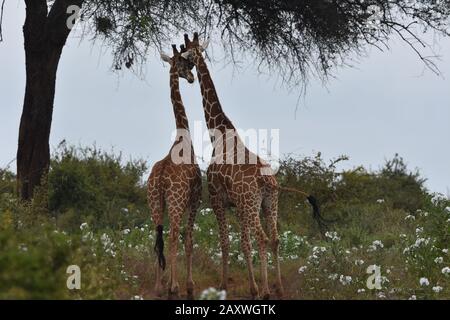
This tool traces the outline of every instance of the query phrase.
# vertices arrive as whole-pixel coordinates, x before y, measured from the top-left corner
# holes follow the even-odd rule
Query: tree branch
[[[2,0],[1,4],[0,13],[0,42],[4,41],[3,40],[3,28],[2,30],[3,20],[4,9],[5,1],[7,0]]]

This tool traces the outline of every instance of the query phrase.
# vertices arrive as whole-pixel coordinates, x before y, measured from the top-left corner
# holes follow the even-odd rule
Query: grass
[[[326,237],[322,237],[311,216],[310,209],[303,199],[284,193],[280,195],[279,216],[283,281],[286,299],[450,299],[450,260],[448,249],[450,242],[450,200],[440,195],[431,193],[423,187],[423,180],[418,172],[410,172],[401,158],[397,156],[390,160],[379,171],[373,172],[360,168],[338,173],[335,164],[346,159],[342,157],[327,164],[319,155],[309,158],[284,160],[278,176],[281,185],[311,190],[320,199],[325,216],[338,220],[331,224]],[[155,259],[153,251],[154,234],[145,198],[145,164],[141,161],[124,162],[121,157],[93,148],[78,149],[62,146],[53,158],[47,184],[37,194],[31,203],[23,204],[14,195],[14,174],[0,170],[0,299],[156,299],[153,291]],[[219,286],[220,281],[221,263],[217,223],[205,195],[202,207],[197,217],[194,235],[194,279],[197,298],[207,288]],[[229,212],[231,245],[228,299],[240,299],[249,298],[246,266],[239,245],[239,227],[233,212]],[[68,275],[66,271],[69,265],[78,265],[81,269],[81,290],[67,290],[66,283]],[[379,266],[381,288],[372,290],[367,287],[369,266]],[[181,293],[185,294],[185,261],[181,236],[178,270]],[[274,273],[269,256],[269,281],[274,284]],[[255,250],[254,261],[259,280],[258,257]]]

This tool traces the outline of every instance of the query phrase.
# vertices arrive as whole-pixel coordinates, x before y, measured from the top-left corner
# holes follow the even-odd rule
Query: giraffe
[[[276,292],[280,299],[283,295],[283,289],[279,259],[279,237],[277,227],[278,191],[284,188],[279,187],[273,171],[270,166],[258,156],[247,149],[238,135],[234,126],[222,109],[215,87],[202,54],[208,44],[200,44],[198,33],[194,33],[192,42],[187,34],[184,35],[186,50],[182,55],[194,64],[196,68],[202,96],[202,101],[207,127],[210,131],[210,137],[213,148],[212,160],[207,170],[208,188],[211,205],[217,219],[222,253],[222,277],[221,288],[227,289],[229,244],[227,218],[225,212],[226,208],[235,207],[241,229],[240,236],[241,247],[247,264],[250,292],[253,298],[259,298],[259,289],[255,279],[251,254],[252,250],[251,235],[256,236],[259,252],[261,273],[262,298],[267,299],[271,296],[268,284],[266,245],[270,246],[272,252],[276,275]],[[320,216],[315,198],[300,190],[286,189],[286,191],[296,192],[306,196],[312,206],[315,217]],[[260,220],[260,210],[266,222],[269,236],[268,238]]]
[[[148,201],[152,216],[152,220],[156,227],[156,234],[155,251],[158,257],[156,265],[156,278],[155,291],[160,297],[163,291],[162,276],[166,263],[164,254],[163,229],[163,215],[166,205],[170,224],[169,239],[169,253],[170,275],[168,294],[170,298],[178,297],[179,285],[177,279],[177,249],[183,216],[187,213],[187,223],[185,229],[185,244],[187,276],[186,286],[188,299],[193,299],[194,283],[192,279],[192,261],[193,241],[192,236],[195,217],[200,203],[202,182],[201,173],[196,161],[189,130],[189,126],[179,89],[179,77],[184,78],[190,83],[194,83],[194,77],[191,69],[195,66],[182,57],[176,46],[172,44],[173,52],[173,58],[161,53],[162,60],[170,64],[170,79],[171,97],[176,123],[177,135],[168,155],[154,165],[148,179]]]

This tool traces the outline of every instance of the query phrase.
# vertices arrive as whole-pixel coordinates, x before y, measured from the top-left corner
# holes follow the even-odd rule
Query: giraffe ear
[[[181,53],[181,55],[184,59],[188,59],[190,56],[190,52],[188,51]]]
[[[170,63],[171,61],[170,55],[169,57],[167,54],[163,53],[160,54],[162,60],[165,62]]]
[[[209,38],[208,40],[204,40],[206,41],[204,42],[200,45],[201,51],[205,51],[209,45]]]

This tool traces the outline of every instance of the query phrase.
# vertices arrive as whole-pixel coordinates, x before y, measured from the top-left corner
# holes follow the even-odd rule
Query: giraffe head
[[[169,64],[176,69],[179,77],[186,79],[189,83],[193,83],[195,78],[191,70],[194,68],[194,64],[187,59],[182,56],[188,50],[183,46],[181,46],[181,51],[178,51],[177,47],[173,43],[172,47],[173,51],[173,58],[164,53],[161,53],[161,59]]]
[[[194,62],[196,57],[198,57],[205,51],[209,44],[209,41],[205,41],[204,43],[200,43],[199,39],[199,35],[195,31],[194,36],[192,41],[190,40],[188,35],[186,33],[184,36],[186,51],[182,53],[182,56],[187,59],[191,62]]]

